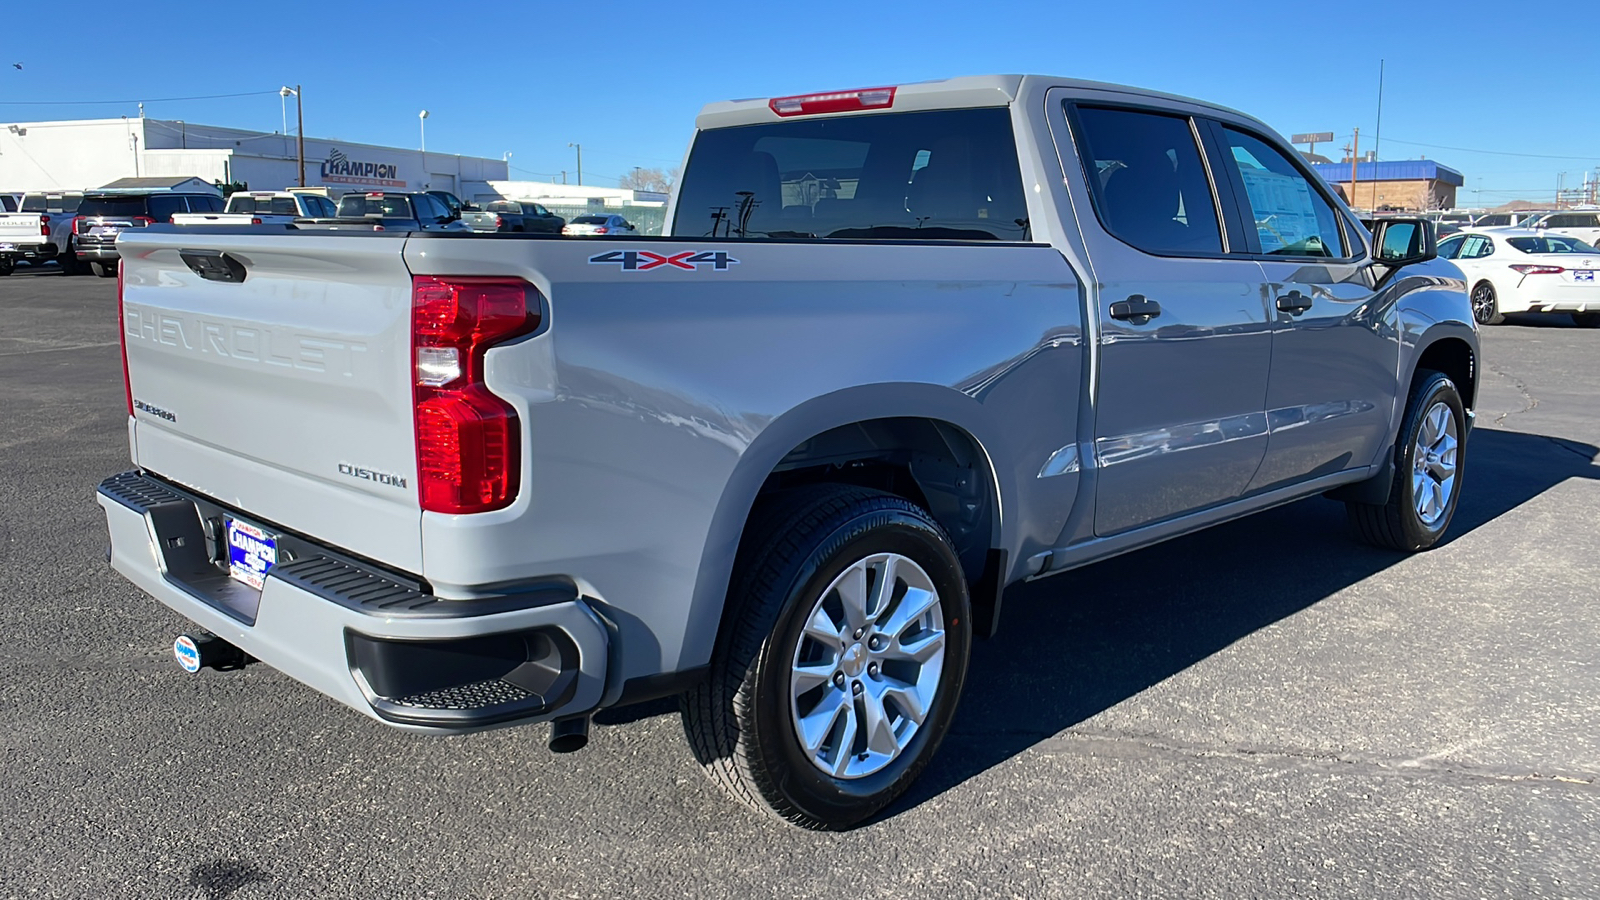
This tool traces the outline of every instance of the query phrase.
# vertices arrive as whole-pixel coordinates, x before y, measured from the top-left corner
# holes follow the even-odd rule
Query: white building
[[[462,195],[463,199],[481,203],[502,197],[506,199],[536,201],[548,206],[603,208],[617,208],[637,206],[650,207],[663,207],[669,195],[662,193],[627,189],[527,181],[496,180],[487,186],[487,192],[482,195]]]
[[[150,118],[0,123],[0,191],[92,190],[124,177],[194,176],[209,182],[244,182],[252,190],[274,190],[301,183],[295,136]],[[494,193],[488,182],[508,179],[505,161],[307,137],[305,141],[305,185],[327,186],[336,193],[352,190],[446,190],[465,198]]]

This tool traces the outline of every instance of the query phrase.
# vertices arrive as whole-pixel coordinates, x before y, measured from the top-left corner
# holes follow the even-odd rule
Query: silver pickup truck
[[[732,796],[800,826],[844,829],[879,811],[923,770],[949,727],[966,677],[971,642],[996,630],[1006,588],[1303,497],[1324,493],[1347,504],[1356,534],[1386,548],[1423,551],[1442,539],[1457,505],[1481,357],[1460,270],[1434,256],[1434,231],[1420,219],[1383,219],[1371,236],[1277,133],[1246,115],[1199,101],[1111,85],[1038,76],[998,76],[710,105],[703,109],[663,236],[594,241],[537,235],[144,228],[123,233],[120,301],[133,469],[100,484],[115,570],[199,626],[174,646],[185,669],[266,663],[362,713],[402,729],[439,734],[550,720],[552,750],[580,748],[595,710],[678,694],[693,753]]]

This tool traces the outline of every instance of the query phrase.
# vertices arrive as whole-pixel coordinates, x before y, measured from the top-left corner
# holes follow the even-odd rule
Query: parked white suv
[[[1600,211],[1562,211],[1549,213],[1526,222],[1522,223],[1522,227],[1533,228],[1576,238],[1592,246],[1600,242]]]

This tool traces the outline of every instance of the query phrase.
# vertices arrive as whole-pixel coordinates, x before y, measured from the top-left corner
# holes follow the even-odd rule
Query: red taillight
[[[254,217],[250,220],[252,225],[258,225],[263,224],[263,220],[258,217]]]
[[[814,94],[775,98],[769,101],[769,108],[780,117],[889,108],[893,105],[896,87],[883,87],[839,92]]]
[[[124,380],[126,413],[129,417],[133,417],[133,407],[131,395],[131,381],[129,375],[126,335],[126,315],[123,296],[124,292],[124,269],[123,262],[119,259],[117,265],[117,288],[119,328],[119,340],[121,349],[122,371]]]
[[[608,234],[608,228],[604,226],[599,226],[594,229],[593,233],[598,234]]]
[[[140,227],[147,227],[155,224],[155,220],[153,218],[142,216],[136,216],[131,218],[132,225],[133,224]]]
[[[494,344],[532,331],[538,324],[538,291],[525,281],[510,278],[416,276],[413,280],[412,330],[415,434],[420,504],[423,510],[460,515],[502,508],[515,498],[519,481],[519,422],[513,407],[489,391],[484,382],[484,355]]]
[[[496,228],[503,227],[504,223],[504,220],[502,216],[497,215],[495,221]]]
[[[1558,274],[1565,271],[1563,267],[1547,265],[1523,264],[1514,264],[1509,267],[1523,275],[1544,274]]]
[[[40,215],[40,232],[41,236],[50,236],[50,226],[49,228],[50,218],[48,215]]]
[[[82,228],[87,219],[86,217],[81,216],[77,216],[73,218],[72,230],[73,234],[84,234]]]

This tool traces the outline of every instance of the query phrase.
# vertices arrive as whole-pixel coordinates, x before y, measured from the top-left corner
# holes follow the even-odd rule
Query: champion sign
[[[397,178],[397,165],[353,160],[335,148],[330,151],[327,159],[321,165],[321,179],[325,183],[359,184],[403,188],[407,181]]]

